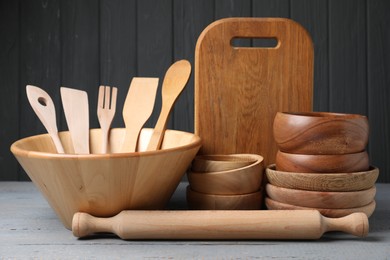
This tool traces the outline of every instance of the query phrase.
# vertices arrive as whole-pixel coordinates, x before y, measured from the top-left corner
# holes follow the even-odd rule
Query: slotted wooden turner
[[[196,45],[195,62],[195,133],[202,138],[201,154],[222,154],[255,153],[263,156],[265,165],[274,162],[277,149],[273,136],[273,121],[277,111],[312,111],[313,75],[313,44],[307,31],[299,24],[289,19],[281,18],[227,18],[215,22],[208,26],[201,34]],[[234,38],[274,38],[278,41],[275,47],[258,48],[244,47],[234,47],[231,43]]]

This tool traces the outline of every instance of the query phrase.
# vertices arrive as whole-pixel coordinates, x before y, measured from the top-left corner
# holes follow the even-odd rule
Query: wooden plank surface
[[[206,26],[214,20],[214,2],[207,0],[187,1],[175,0],[173,7],[173,22],[174,35],[173,50],[174,60],[186,59],[192,64],[192,72],[188,84],[177,101],[172,113],[173,125],[175,129],[194,132],[194,71],[194,53],[196,42],[200,34]],[[198,18],[202,16],[202,20]]]
[[[156,240],[146,241],[127,241],[119,239],[108,234],[86,239],[76,239],[69,230],[65,229],[53,211],[39,193],[32,183],[24,182],[0,182],[0,204],[8,210],[0,210],[0,251],[3,258],[9,259],[42,258],[87,259],[91,258],[104,259],[139,259],[143,258],[160,259],[254,259],[262,258],[271,259],[387,259],[390,254],[390,223],[388,219],[390,212],[390,184],[378,184],[376,197],[377,207],[370,220],[370,230],[367,238],[359,238],[338,232],[326,233],[320,240],[312,241],[244,241],[203,241],[160,241]],[[186,182],[178,187],[169,204],[169,208],[174,209],[186,208],[185,197]]]
[[[328,40],[329,36],[328,31],[328,2],[320,0],[295,0],[291,2],[291,19],[292,19],[298,22],[307,29],[311,36],[314,44],[314,74],[313,99],[314,101],[313,106],[313,110],[318,111],[329,111],[329,61]]]
[[[137,75],[137,42],[136,38],[137,26],[137,17],[136,0],[102,0],[100,3],[100,75],[100,84],[118,87],[117,108],[116,113],[112,125],[114,127],[124,127],[122,114],[122,110],[131,79]]]
[[[61,86],[87,91],[89,102],[90,128],[96,128],[99,126],[96,113],[97,105],[98,89],[100,80],[99,45],[99,2],[92,0],[81,1],[73,0],[61,1],[61,46],[62,54],[61,58],[62,64],[62,79]],[[60,129],[67,130],[65,116],[62,116]]]
[[[59,0],[49,1],[1,0],[0,51],[0,91],[9,94],[0,96],[0,119],[8,123],[0,128],[0,180],[25,180],[27,175],[18,171],[18,165],[9,151],[10,143],[23,136],[46,132],[26,102],[25,83],[40,84],[58,102],[59,130],[67,130],[59,98],[58,85],[62,84],[88,91],[90,104],[91,126],[98,127],[96,113],[97,89],[100,83],[119,86],[118,107],[120,112],[132,75],[160,76],[160,85],[167,67],[175,60],[188,59],[194,67],[193,59],[197,38],[204,28],[213,21],[222,17],[243,16],[266,17],[289,17],[301,23],[311,34],[315,47],[314,98],[314,110],[365,114],[369,116],[371,131],[369,149],[372,163],[381,168],[380,181],[390,182],[390,164],[389,130],[390,126],[388,65],[390,61],[389,52],[389,4],[387,0],[348,0],[344,1],[298,0],[162,0],[113,0],[91,1]],[[175,106],[169,128],[194,131],[193,77]],[[117,113],[112,126],[123,127],[121,115]],[[156,121],[159,111],[157,106],[152,120]],[[262,45],[259,41],[254,40],[249,44]],[[155,122],[149,122],[148,126],[153,127]]]
[[[330,104],[329,109],[334,112],[354,113],[367,115],[367,83],[366,58],[367,54],[366,43],[366,19],[365,0],[347,0],[343,1],[333,0],[329,0],[329,61],[331,65],[329,71],[329,98]]]
[[[20,136],[24,137],[47,132],[33,111],[27,99],[25,88],[27,84],[39,86],[47,92],[51,97],[56,106],[56,114],[58,119],[60,114],[60,100],[59,87],[61,78],[60,55],[61,51],[60,40],[60,18],[58,15],[60,6],[58,1],[43,2],[39,0],[27,1],[20,1],[20,23],[21,38],[20,41],[20,83],[19,87],[20,93]],[[24,180],[29,180],[28,176],[22,171],[19,174],[19,179]]]
[[[18,22],[20,17],[19,12],[19,1],[0,1],[0,88],[0,121],[0,181],[9,180],[18,180],[18,164],[9,150],[10,145],[19,138],[19,126],[20,122],[19,115],[19,64],[19,24]]]
[[[160,79],[156,99],[155,107],[150,118],[145,125],[145,127],[154,127],[161,110],[161,86],[163,82],[164,76],[169,67],[173,62],[173,52],[172,47],[173,37],[172,0],[162,0],[158,1],[150,0],[138,0],[137,4],[137,71],[139,77],[157,77]],[[168,124],[168,128],[172,128],[172,117]]]
[[[367,13],[368,25],[368,58],[367,62],[368,78],[367,93],[368,91],[368,115],[370,124],[369,151],[370,157],[372,164],[377,165],[381,170],[379,177],[379,181],[384,182],[390,182],[390,107],[389,103],[390,99],[390,8],[390,1],[368,1]]]

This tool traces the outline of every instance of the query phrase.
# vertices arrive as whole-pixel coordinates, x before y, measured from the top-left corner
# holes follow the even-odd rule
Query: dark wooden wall
[[[203,29],[213,21],[223,17],[242,16],[265,17],[289,17],[301,23],[311,33],[315,46],[315,66],[314,109],[318,111],[328,111],[363,114],[368,116],[370,123],[370,139],[368,148],[372,163],[381,169],[380,182],[390,182],[390,107],[388,103],[390,99],[390,1],[383,0],[163,0],[0,0],[0,181],[11,180],[29,180],[9,151],[10,144],[19,138],[46,132],[28,104],[25,93],[26,84],[37,85],[47,90],[57,105],[59,130],[67,130],[58,91],[60,85],[88,90],[91,110],[91,127],[98,127],[96,112],[97,89],[100,83],[118,87],[120,92],[118,107],[122,107],[131,77],[138,76],[158,76],[162,80],[165,71],[172,62],[179,59],[189,59],[193,65],[196,40]],[[182,130],[193,131],[193,77],[175,108],[169,127]],[[161,103],[160,99],[148,125],[153,127]],[[121,113],[117,113],[113,126],[122,127]]]

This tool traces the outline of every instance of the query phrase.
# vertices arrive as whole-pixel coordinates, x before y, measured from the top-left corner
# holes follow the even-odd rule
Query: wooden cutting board
[[[265,166],[274,162],[277,148],[273,138],[273,121],[277,111],[312,111],[313,81],[313,45],[310,35],[301,25],[289,19],[281,18],[227,18],[211,23],[201,34],[196,45],[195,58],[195,133],[202,138],[201,154],[255,153],[264,156]],[[276,39],[276,47],[235,47],[231,45],[233,38],[258,38],[263,39],[272,38]]]

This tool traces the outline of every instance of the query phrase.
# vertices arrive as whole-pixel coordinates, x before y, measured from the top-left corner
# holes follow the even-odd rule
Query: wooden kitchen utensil
[[[98,118],[101,128],[102,134],[102,152],[103,154],[107,153],[107,147],[109,130],[116,111],[117,90],[116,86],[112,88],[112,95],[111,92],[111,87],[107,86],[100,86],[99,89],[98,102],[98,106],[97,110]]]
[[[312,111],[313,75],[313,44],[307,31],[300,24],[285,18],[227,18],[214,22],[203,31],[198,40],[195,52],[195,133],[202,138],[203,144],[200,153],[205,154],[218,154],[251,153],[263,155],[265,165],[273,164],[277,148],[273,136],[273,120],[278,111]],[[232,40],[236,38],[274,38],[278,43],[273,47],[232,47]]]
[[[121,150],[122,153],[127,152],[135,152],[137,149],[137,144],[139,135],[142,128],[152,113],[154,106],[159,79],[157,78],[152,78],[134,77],[131,82],[127,95],[123,109],[123,117],[126,128],[126,131],[124,139]]]
[[[147,148],[148,151],[156,150],[160,149],[169,116],[172,109],[177,99],[183,90],[187,83],[189,79],[191,72],[191,64],[186,60],[180,60],[171,65],[167,71],[165,75],[162,87],[162,106],[160,114],[157,122],[154,129],[151,139]]]
[[[112,218],[97,218],[85,213],[76,213],[73,218],[72,229],[74,236],[81,237],[100,232],[109,232],[114,233],[123,239],[240,239],[319,239],[325,231],[342,231],[362,238],[368,234],[369,224],[367,216],[363,213],[355,213],[342,218],[326,218],[315,210],[264,211],[260,210],[236,211],[213,211],[197,210],[184,211],[123,211]]]
[[[55,106],[50,96],[45,91],[38,87],[30,85],[26,85],[26,91],[29,102],[38,117],[48,132],[55,146],[58,153],[64,153],[64,149],[59,138],[56,120]]]
[[[60,88],[62,102],[67,123],[72,140],[74,151],[77,154],[89,154],[89,116],[88,97],[87,92],[80,90],[63,87]]]

